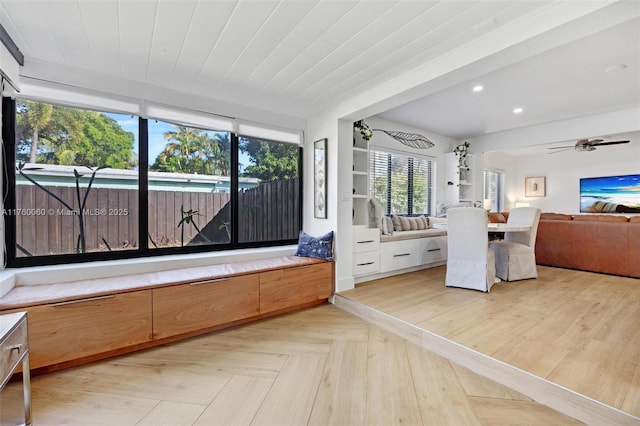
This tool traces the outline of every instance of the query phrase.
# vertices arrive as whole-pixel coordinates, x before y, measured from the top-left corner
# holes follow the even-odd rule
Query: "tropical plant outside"
[[[118,169],[132,169],[137,166],[136,155],[134,151],[134,134],[122,129],[115,120],[99,112],[29,101],[19,101],[16,108],[17,134],[16,160],[31,163],[85,166],[94,167],[108,167]]]

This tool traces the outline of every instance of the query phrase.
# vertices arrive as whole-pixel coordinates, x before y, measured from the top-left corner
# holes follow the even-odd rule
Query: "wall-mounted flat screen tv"
[[[584,178],[580,178],[580,212],[597,213],[640,213],[640,174],[628,175],[602,177]]]

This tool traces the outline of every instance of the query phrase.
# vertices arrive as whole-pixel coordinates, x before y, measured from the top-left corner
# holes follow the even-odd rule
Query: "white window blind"
[[[288,143],[299,145],[301,146],[303,142],[302,132],[288,129],[277,129],[272,127],[268,127],[263,125],[245,122],[238,122],[238,134],[242,136]]]
[[[231,132],[234,128],[234,119],[200,111],[181,109],[177,107],[161,105],[152,103],[147,103],[141,116],[151,119],[155,119],[189,127],[193,127],[212,130],[227,131]]]
[[[409,155],[371,147],[370,152],[370,197],[378,200],[383,206],[387,215],[394,214],[431,214],[432,210],[433,178],[433,160],[428,158]]]
[[[105,111],[135,115],[140,115],[140,103],[121,97],[114,95],[109,95],[75,87],[25,78],[20,80],[20,98],[35,101],[99,111]]]

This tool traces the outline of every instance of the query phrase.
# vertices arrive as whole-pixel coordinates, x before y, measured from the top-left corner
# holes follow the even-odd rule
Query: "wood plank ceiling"
[[[91,1],[83,0],[55,0],[45,1],[3,0],[0,4],[0,21],[25,55],[27,70],[30,61],[53,64],[155,87],[167,88],[305,118],[326,109],[336,102],[361,93],[501,27],[547,7],[550,1],[350,1],[265,1],[155,0],[142,1],[120,0]]]

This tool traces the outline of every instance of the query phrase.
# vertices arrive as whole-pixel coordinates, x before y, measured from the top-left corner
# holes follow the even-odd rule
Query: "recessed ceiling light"
[[[474,86],[472,90],[475,92],[481,92],[483,90],[483,86],[481,85],[478,85]]]
[[[519,114],[523,112],[523,108],[519,107],[517,109],[516,107],[513,111],[514,114]]]
[[[624,70],[627,66],[624,64],[618,64],[609,67],[605,69],[605,72],[615,72]]]

